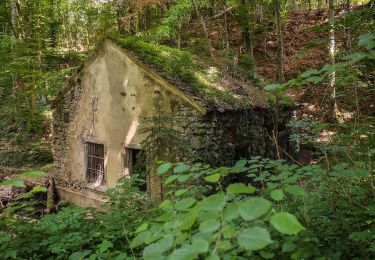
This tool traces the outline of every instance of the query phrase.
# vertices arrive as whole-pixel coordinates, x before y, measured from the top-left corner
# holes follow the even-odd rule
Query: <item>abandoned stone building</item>
[[[114,187],[119,179],[132,175],[138,152],[142,149],[141,143],[147,136],[140,131],[142,124],[140,118],[152,115],[155,109],[155,101],[159,102],[165,112],[183,118],[180,128],[194,153],[199,154],[201,161],[214,165],[229,165],[238,159],[252,155],[269,155],[272,145],[266,133],[272,128],[272,120],[266,99],[260,90],[249,86],[237,85],[221,74],[212,76],[216,72],[211,68],[198,68],[206,73],[207,78],[190,70],[192,75],[203,83],[199,87],[207,87],[204,91],[193,91],[174,77],[162,72],[159,68],[171,64],[162,64],[171,59],[177,59],[176,53],[169,54],[167,48],[159,49],[153,53],[165,58],[158,67],[148,61],[145,55],[137,55],[137,47],[107,39],[102,42],[91,56],[84,63],[61,92],[54,102],[53,123],[53,148],[55,164],[55,183],[60,198],[84,206],[94,206],[104,201],[103,193],[106,189]],[[187,70],[187,64],[183,64],[181,70]]]

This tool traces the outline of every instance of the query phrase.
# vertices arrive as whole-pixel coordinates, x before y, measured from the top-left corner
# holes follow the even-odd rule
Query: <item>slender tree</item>
[[[283,32],[283,28],[280,9],[280,1],[278,0],[273,0],[274,9],[275,17],[275,22],[277,38],[277,61],[278,81],[280,82],[284,82],[285,80],[283,62],[284,53]]]
[[[206,41],[208,51],[212,62],[216,65],[217,65],[216,56],[215,58],[214,50],[212,46],[207,27],[205,22],[202,16],[200,11],[200,7],[197,1],[198,0],[192,0],[197,17],[200,23],[204,33]]]
[[[329,20],[329,24],[330,28],[329,33],[329,55],[331,63],[334,67],[335,63],[335,58],[336,46],[335,35],[334,14],[334,0],[329,0],[328,2]],[[336,88],[336,70],[334,69],[330,75],[330,88],[332,92],[331,94],[330,111],[330,119],[335,121],[337,118],[337,109]]]

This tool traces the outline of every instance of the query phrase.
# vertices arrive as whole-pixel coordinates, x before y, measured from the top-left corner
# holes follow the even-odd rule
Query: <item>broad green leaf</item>
[[[99,252],[102,253],[103,253],[108,250],[108,249],[113,247],[113,244],[109,241],[107,240],[103,240],[101,244],[99,246]]]
[[[225,221],[231,221],[239,217],[239,213],[238,206],[236,203],[230,203],[224,208],[223,217]]]
[[[190,177],[188,174],[183,174],[185,175],[179,175],[177,178],[178,181],[182,183],[188,180]]]
[[[171,205],[171,201],[169,200],[164,200],[159,206],[160,210],[161,209],[165,208]]]
[[[231,242],[228,240],[220,240],[217,246],[219,250],[220,249],[226,251],[230,249],[232,246]]]
[[[177,175],[174,175],[170,176],[166,179],[165,184],[167,184],[167,185],[171,183],[176,180],[179,176]]]
[[[264,248],[271,243],[272,243],[269,232],[265,229],[260,227],[251,227],[253,228],[248,228],[241,231],[238,236],[238,241],[239,245],[247,250],[252,251],[254,251],[259,250]]]
[[[187,192],[189,190],[185,189],[180,189],[175,192],[175,196],[179,197],[180,196]]]
[[[155,221],[159,222],[163,222],[170,221],[173,217],[174,215],[172,211],[168,211],[166,212],[155,219]]]
[[[144,231],[148,229],[148,224],[146,223],[144,223],[140,226],[139,226],[135,232],[137,234]]]
[[[296,197],[303,197],[305,195],[305,191],[304,190],[301,186],[297,185],[287,185],[285,189],[286,189],[287,192],[295,196]]]
[[[167,259],[170,260],[187,260],[196,259],[198,253],[193,251],[193,248],[190,246],[186,246],[175,250],[169,255]]]
[[[180,200],[175,203],[174,208],[177,210],[182,211],[187,209],[194,205],[194,203],[197,201],[193,198],[186,198],[181,200]]]
[[[7,180],[0,182],[0,186],[8,186],[21,187],[25,187],[24,180],[19,178],[17,178],[13,179]]]
[[[194,224],[197,218],[198,214],[198,212],[194,212],[194,213],[188,215],[181,224],[180,229],[183,230],[189,230]]]
[[[277,230],[281,233],[289,235],[294,235],[298,233],[305,228],[300,224],[300,223],[295,216],[289,213],[285,212],[280,212],[282,213],[277,213],[272,216],[271,215],[270,222],[276,230]]]
[[[265,259],[270,259],[274,258],[275,254],[270,252],[264,251],[260,251],[259,254]]]
[[[240,160],[236,162],[235,166],[239,167],[243,167],[247,164],[247,160]]]
[[[256,189],[252,186],[243,184],[244,183],[233,183],[235,184],[230,184],[227,188],[227,194],[231,195],[235,195],[244,193],[249,194],[254,193]]]
[[[47,176],[47,173],[43,171],[35,170],[31,171],[27,171],[20,174],[20,176],[32,178],[38,178]]]
[[[214,174],[208,176],[204,178],[207,182],[214,183],[220,182],[219,181],[221,177],[222,176],[218,173]]]
[[[69,260],[77,260],[86,259],[86,257],[90,255],[93,252],[90,250],[87,250],[83,251],[78,251],[69,256]]]
[[[201,253],[206,253],[208,251],[209,247],[209,242],[208,244],[207,240],[201,239],[195,239],[192,241],[192,245],[193,251]]]
[[[290,252],[295,250],[297,246],[292,242],[285,242],[282,246],[282,252]]]
[[[241,216],[244,220],[249,221],[256,219],[262,216],[268,212],[271,206],[271,203],[267,200],[263,198],[250,198],[240,202],[238,204],[239,212]]]
[[[134,248],[139,246],[145,243],[145,240],[151,236],[151,233],[148,231],[147,231],[139,233],[133,240],[132,239],[131,246]]]
[[[284,198],[284,194],[282,190],[278,189],[277,190],[273,190],[270,195],[271,195],[271,198],[276,201],[280,201]]]
[[[209,255],[209,256],[204,259],[206,260],[220,260],[220,258],[215,254],[213,255]]]
[[[172,248],[174,242],[174,238],[172,235],[168,234],[169,235],[166,235],[161,239],[156,242],[145,247],[143,251],[143,255],[144,259],[155,259],[159,257],[165,252]]]
[[[207,219],[200,224],[199,229],[201,232],[206,233],[210,233],[214,232],[219,229],[220,225],[220,222],[218,220],[214,219]]]
[[[175,167],[173,171],[175,172],[173,173],[182,173],[188,171],[190,168],[191,167],[185,164],[181,164],[179,165],[178,165]]]
[[[226,204],[226,199],[225,195],[221,193],[217,193],[206,198],[202,201],[202,209],[208,211],[219,211],[223,209]]]
[[[165,173],[169,171],[169,170],[172,166],[172,164],[170,163],[164,163],[160,165],[157,169],[157,174],[159,174],[160,175]]]

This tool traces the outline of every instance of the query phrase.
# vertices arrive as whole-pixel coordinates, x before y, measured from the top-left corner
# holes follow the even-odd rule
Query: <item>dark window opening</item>
[[[88,183],[93,184],[96,186],[100,186],[100,185],[104,184],[105,180],[104,179],[104,145],[102,144],[91,143],[87,143],[87,169],[86,178]]]
[[[140,181],[135,184],[141,191],[147,191],[147,186],[148,176],[146,170],[146,166],[141,157],[141,150],[139,149],[134,149],[126,148],[126,158],[124,163],[125,167],[128,167],[130,176],[136,174],[139,176],[139,180]]]
[[[250,158],[251,153],[250,152],[250,147],[247,143],[246,145],[241,145],[236,147],[235,150],[235,161],[237,161],[241,159],[246,159]]]

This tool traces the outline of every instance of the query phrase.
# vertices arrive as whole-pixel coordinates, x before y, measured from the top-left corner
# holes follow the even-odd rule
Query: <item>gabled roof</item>
[[[162,45],[153,44],[144,42],[134,37],[128,37],[124,38],[111,38],[110,40],[119,46],[130,59],[153,77],[164,83],[170,90],[174,90],[186,96],[187,101],[193,105],[192,102],[196,103],[195,107],[204,107],[204,110],[211,110],[215,109],[221,111],[227,110],[248,109],[255,107],[268,108],[267,98],[263,91],[257,88],[244,83],[240,83],[221,72],[216,67],[199,64],[189,52],[179,50]],[[86,60],[54,101],[54,106],[66,94],[84,66],[88,66],[91,61],[94,60],[101,48],[99,46],[92,56]]]

